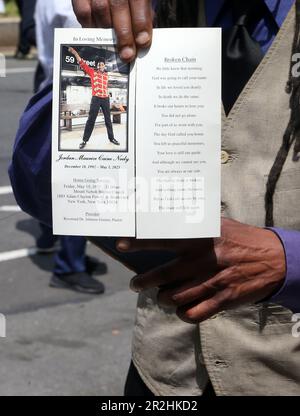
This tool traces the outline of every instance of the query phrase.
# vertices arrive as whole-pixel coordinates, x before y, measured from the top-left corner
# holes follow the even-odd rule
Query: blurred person
[[[0,14],[4,14],[5,12],[5,5],[4,0],[0,0]]]
[[[36,35],[39,62],[42,68],[44,76],[39,85],[37,85],[37,90],[44,88],[47,84],[52,82],[53,74],[54,37],[54,32],[55,28],[72,28],[81,27],[74,13],[72,5],[72,0],[54,0],[50,1],[44,0],[37,0],[35,13]]]
[[[40,222],[40,228],[41,232],[36,243],[38,253],[42,254],[51,253],[56,249],[55,244],[59,239],[60,247],[55,256],[55,264],[53,274],[50,281],[50,286],[60,288],[68,288],[82,292],[96,294],[100,294],[104,292],[104,285],[92,276],[93,273],[104,274],[108,271],[106,264],[90,257],[85,254],[87,241],[84,237],[70,236],[54,236],[52,228]],[[71,0],[55,0],[51,1],[43,0],[37,0],[35,13],[36,31],[39,65],[37,72],[41,77],[36,76],[36,91],[43,89],[45,85],[52,83],[53,71],[54,35],[55,28],[74,27],[80,27],[73,10]]]
[[[224,211],[221,238],[182,240],[146,240],[103,238],[92,238],[95,243],[132,268],[137,274],[131,283],[132,290],[139,292],[136,324],[134,330],[132,361],[126,384],[126,395],[177,395],[300,395],[299,338],[292,336],[292,312],[300,312],[300,220],[298,207],[300,134],[299,109],[299,79],[290,56],[299,51],[300,1],[287,0],[235,1],[158,0],[157,22],[160,27],[223,26],[223,94],[224,112],[223,151],[233,153],[223,160],[222,172]],[[10,174],[17,201],[30,214],[51,225],[51,189],[50,182],[51,160],[51,89],[46,89],[27,106],[16,141]],[[149,1],[103,1],[73,0],[75,10],[84,27],[115,27],[120,55],[127,63],[135,58],[137,50],[151,45],[152,17]],[[42,157],[33,170],[27,160],[31,160],[39,146],[43,147]],[[38,131],[28,127],[27,119],[32,116],[41,121]],[[45,137],[42,145],[39,137]]]
[[[16,0],[16,1],[21,19],[19,29],[19,41],[16,52],[15,57],[17,59],[25,59],[30,57],[30,51],[33,46],[36,46],[35,26],[34,15],[36,3],[36,0]]]

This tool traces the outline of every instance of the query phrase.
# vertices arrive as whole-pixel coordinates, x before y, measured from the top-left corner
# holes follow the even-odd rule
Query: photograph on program
[[[59,143],[59,150],[63,151],[108,152],[128,152],[128,95],[130,66],[122,62],[119,57],[115,45],[105,45],[94,46],[87,45],[62,45],[61,50],[60,104]]]

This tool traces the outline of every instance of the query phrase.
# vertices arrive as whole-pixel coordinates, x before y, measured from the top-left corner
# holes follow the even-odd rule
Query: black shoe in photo
[[[86,145],[87,142],[84,141],[80,143],[79,148],[79,149],[83,149]]]
[[[97,280],[87,273],[85,271],[80,273],[74,273],[70,274],[62,275],[53,274],[50,281],[49,285],[50,287],[70,289],[83,293],[92,294],[100,294],[104,293],[105,289],[103,283]]]
[[[115,145],[120,145],[120,144],[114,137],[113,139],[109,139],[111,143],[113,143]]]

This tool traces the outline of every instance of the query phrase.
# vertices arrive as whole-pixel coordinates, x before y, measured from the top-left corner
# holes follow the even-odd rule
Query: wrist
[[[279,289],[277,293],[275,293],[269,301],[280,304],[294,312],[300,312],[300,258],[299,254],[300,240],[300,232],[293,230],[286,230],[278,228],[271,228],[270,230],[274,233],[281,242],[284,249],[286,261],[286,273],[284,282]]]

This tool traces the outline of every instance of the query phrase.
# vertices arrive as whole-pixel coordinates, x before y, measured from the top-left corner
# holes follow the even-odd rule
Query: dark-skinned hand
[[[116,33],[120,57],[126,62],[132,61],[136,56],[138,49],[148,48],[151,44],[152,36],[152,27],[153,17],[152,4],[151,0],[72,0],[74,11],[79,22],[84,28],[113,28]]]
[[[162,250],[175,252],[177,257],[173,261],[132,279],[131,287],[134,291],[139,292],[158,287],[158,302],[163,306],[174,306],[177,314],[184,321],[190,323],[199,323],[224,310],[234,308],[240,305],[260,301],[270,296],[280,288],[284,282],[286,271],[286,263],[284,249],[280,240],[273,231],[243,224],[229,219],[222,219],[222,230],[220,238],[208,239],[166,240],[155,240],[119,239],[117,243],[117,250],[125,252],[131,252],[147,250]]]

